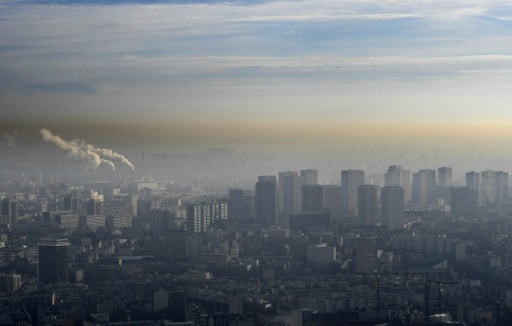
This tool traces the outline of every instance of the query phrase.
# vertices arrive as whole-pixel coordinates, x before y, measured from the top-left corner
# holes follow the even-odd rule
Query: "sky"
[[[40,128],[51,128],[64,137],[102,138],[109,137],[140,139],[146,138],[260,140],[284,138],[348,140],[362,139],[410,141],[416,139],[428,139],[442,143],[448,140],[463,142],[502,141],[507,144],[512,138],[512,1],[398,0],[376,1],[363,0],[225,1],[92,0],[88,1],[0,0],[0,126],[9,137],[29,129],[37,136]]]

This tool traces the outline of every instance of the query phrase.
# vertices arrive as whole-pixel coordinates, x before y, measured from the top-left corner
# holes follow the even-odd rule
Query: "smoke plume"
[[[68,153],[71,157],[83,159],[87,159],[95,169],[102,165],[106,165],[112,168],[113,172],[115,170],[115,166],[113,162],[109,160],[101,158],[100,155],[87,146],[84,146],[84,143],[77,140],[67,141],[61,138],[60,136],[52,134],[49,130],[45,129],[40,130],[43,139],[47,142],[53,143],[61,149]]]
[[[107,158],[111,160],[120,162],[125,165],[129,167],[132,171],[135,169],[133,164],[124,156],[110,149],[102,148],[97,148],[92,145],[88,144],[85,145],[88,147],[90,147],[92,151],[98,154],[103,157]]]

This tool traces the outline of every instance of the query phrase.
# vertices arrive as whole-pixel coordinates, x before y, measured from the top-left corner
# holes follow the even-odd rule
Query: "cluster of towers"
[[[385,226],[391,229],[401,229],[405,223],[404,209],[409,203],[419,205],[433,205],[452,204],[454,213],[460,213],[461,208],[495,205],[507,202],[509,196],[508,183],[508,173],[500,171],[467,172],[465,187],[454,187],[452,179],[452,167],[441,167],[437,169],[423,169],[414,173],[397,165],[391,165],[385,173],[383,187],[365,183],[365,174],[363,170],[341,170],[341,185],[318,185],[318,170],[308,170],[279,172],[278,176],[259,176],[255,187],[254,204],[254,218],[257,223],[269,225],[279,225],[279,218],[300,213],[328,211],[332,223],[338,221],[363,226]]]
[[[254,215],[256,223],[276,226],[279,216],[294,216],[307,213],[313,218],[312,213],[328,212],[331,222],[339,221],[344,217],[355,217],[360,225],[375,226],[378,222],[378,217],[382,216],[382,224],[393,229],[404,227],[404,204],[410,195],[410,187],[408,183],[411,174],[397,166],[391,166],[386,175],[386,184],[382,189],[377,186],[365,184],[364,170],[347,170],[341,171],[341,185],[318,185],[318,171],[310,169],[298,172],[292,171],[281,172],[277,176],[260,176],[255,186]],[[324,215],[319,214],[315,217],[320,218]]]

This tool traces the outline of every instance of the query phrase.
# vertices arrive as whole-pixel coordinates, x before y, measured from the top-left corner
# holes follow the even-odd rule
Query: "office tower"
[[[94,199],[89,199],[86,204],[86,214],[89,215],[103,215],[104,213],[103,205],[103,201],[96,198]]]
[[[304,170],[300,170],[301,186],[313,184],[318,184],[318,170],[314,169],[308,169]]]
[[[22,275],[13,273],[11,274],[6,274],[2,273],[1,275],[0,273],[0,292],[9,295],[13,294],[15,291],[21,287],[21,276]]]
[[[316,267],[328,267],[332,263],[336,261],[336,246],[329,246],[326,244],[316,244],[314,245],[309,245],[307,248],[307,262],[314,265]]]
[[[480,206],[481,202],[481,197],[480,178],[480,174],[477,172],[472,171],[467,173],[466,174],[466,187],[469,187],[470,189],[474,189],[476,192],[478,206]]]
[[[333,223],[340,222],[341,216],[341,187],[336,185],[323,185],[323,207],[326,211],[330,213]]]
[[[259,224],[274,225],[276,220],[277,202],[277,181],[275,176],[259,176],[258,181],[255,186],[255,200],[254,204],[255,214],[255,222]]]
[[[114,199],[110,202],[104,204],[105,226],[111,230],[125,228],[131,228],[133,220],[133,215],[136,210],[137,204],[134,196],[128,195],[119,195],[114,197]]]
[[[377,226],[378,202],[378,187],[373,185],[362,185],[358,187],[358,215],[359,225],[364,226]]]
[[[105,227],[105,216],[103,215],[82,215],[84,216],[79,216],[79,226],[82,230],[86,228],[94,232],[99,228],[101,227],[101,228]]]
[[[478,206],[478,201],[477,190],[467,186],[465,187],[455,187],[451,188],[450,192],[450,196],[451,212],[456,215],[465,216],[474,214]]]
[[[387,227],[391,230],[395,230],[402,229],[405,223],[404,212],[404,188],[397,186],[392,186],[390,187],[383,187],[381,191],[382,224],[382,225]]]
[[[301,203],[300,201],[301,191],[301,181],[298,173],[294,171],[287,171],[285,172],[279,172],[278,176],[279,180],[279,208],[280,213],[287,214],[300,211],[300,207]]]
[[[500,171],[496,171],[496,202],[499,204],[507,203],[509,198],[509,176],[507,172]]]
[[[404,169],[400,166],[396,165],[388,166],[388,169],[384,176],[385,180],[384,186],[388,187],[393,186],[401,186],[404,190],[404,203],[410,202],[411,198],[411,174],[409,170]]]
[[[432,203],[435,198],[435,192],[436,188],[435,186],[436,174],[436,170],[425,169],[413,174],[413,186],[412,201],[417,203],[426,204]]]
[[[187,205],[187,229],[189,232],[200,233],[206,233],[211,225],[217,221],[226,220],[228,217],[228,205],[227,200],[216,200],[212,201],[200,202],[192,203]]]
[[[229,189],[228,196],[228,216],[229,220],[235,220],[240,223],[253,223],[254,199],[254,191],[250,191],[239,189]]]
[[[306,212],[323,211],[323,187],[320,185],[309,184],[311,185],[304,185],[302,188],[302,211]]]
[[[68,282],[68,253],[70,242],[66,239],[44,238],[40,240],[38,248],[38,281],[44,284],[60,284]]]
[[[341,203],[342,213],[347,215],[358,216],[358,203],[357,199],[358,193],[358,187],[364,183],[364,171],[360,170],[345,170],[341,172]]]
[[[175,216],[174,212],[168,209],[163,209],[158,208],[150,210],[150,214],[149,223],[150,230],[154,236],[159,237],[164,236],[167,231],[174,228],[174,222]]]
[[[137,201],[137,216],[143,218],[148,218],[150,217],[150,213],[152,209],[156,209],[160,208],[160,202],[159,200],[149,199],[140,199],[138,200]]]
[[[12,225],[16,223],[18,219],[18,204],[17,200],[9,199],[10,198],[6,198],[2,200],[1,205],[1,215],[6,216],[7,220],[8,228],[10,230],[12,226]]]
[[[450,167],[439,167],[437,171],[438,175],[438,185],[441,187],[451,187],[452,185],[452,168]]]
[[[167,230],[165,234],[166,242],[166,246],[167,254],[169,259],[174,260],[180,261],[188,259],[189,249],[189,243],[188,232],[185,230]]]
[[[79,198],[70,194],[63,197],[63,210],[68,211],[78,211],[79,209]]]
[[[481,172],[481,203],[483,206],[494,205],[497,203],[497,193],[496,195],[497,185],[496,183],[497,179],[495,171],[488,170]]]
[[[228,194],[228,215],[230,219],[240,219],[247,215],[244,209],[244,189],[229,189]]]
[[[356,273],[372,273],[378,269],[377,250],[377,238],[372,236],[368,237],[362,236],[356,239],[356,256],[355,269]]]

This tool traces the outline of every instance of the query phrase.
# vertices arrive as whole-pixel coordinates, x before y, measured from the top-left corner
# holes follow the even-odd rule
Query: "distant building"
[[[323,209],[331,214],[331,222],[335,223],[341,221],[341,187],[337,185],[323,185]]]
[[[255,200],[254,204],[255,214],[255,222],[259,224],[271,225],[275,225],[276,220],[277,206],[277,181],[275,176],[259,176],[258,181],[255,186]]]
[[[456,215],[465,216],[474,214],[478,206],[478,201],[477,190],[466,186],[467,187],[455,187],[451,188],[450,195],[451,212]]]
[[[466,187],[470,187],[468,188],[476,190],[477,202],[480,207],[481,203],[481,198],[480,177],[480,173],[472,171],[467,173],[466,174]]]
[[[440,167],[437,169],[438,185],[441,187],[451,187],[453,183],[452,180],[452,168],[450,167]]]
[[[95,199],[90,199],[87,201],[86,208],[86,214],[89,215],[103,215],[104,213],[104,208],[103,201],[97,198],[93,198]]]
[[[0,292],[4,293],[9,295],[14,293],[16,290],[20,288],[22,283],[21,280],[21,276],[22,275],[13,273],[11,274],[2,274],[4,273],[0,274]]]
[[[328,267],[332,263],[336,261],[336,247],[331,247],[326,244],[318,244],[316,245],[311,245],[307,247],[307,261],[317,267]]]
[[[44,284],[54,284],[67,283],[69,278],[68,271],[68,253],[70,244],[68,239],[61,239],[45,238],[40,240],[38,248],[38,264],[37,268],[38,276],[38,281]]]
[[[378,187],[373,185],[362,185],[358,187],[358,213],[359,225],[364,226],[377,226],[378,204]]]
[[[344,214],[356,216],[358,215],[358,187],[364,184],[364,171],[360,170],[345,170],[341,172],[341,203],[342,213]]]
[[[174,222],[175,216],[174,212],[168,209],[162,209],[156,208],[158,209],[152,209],[150,212],[149,224],[150,230],[155,236],[159,237],[164,236],[166,232],[174,227]]]
[[[320,185],[309,184],[311,185],[306,185],[302,186],[302,211],[307,212],[322,211],[324,207],[323,194],[323,187]]]
[[[279,186],[279,199],[280,213],[288,214],[300,211],[301,203],[301,180],[298,173],[294,171],[287,171],[283,172],[279,172],[278,176]]]
[[[133,220],[133,215],[136,210],[136,200],[134,204],[134,197],[130,195],[120,195],[118,196],[114,196],[114,198],[111,202],[104,204],[105,225],[108,229],[112,230],[124,228],[131,228]]]
[[[412,201],[416,203],[429,204],[433,202],[435,198],[436,192],[436,186],[435,182],[436,178],[436,171],[429,169],[425,169],[413,174],[413,184]]]
[[[318,170],[314,169],[308,169],[304,170],[301,170],[300,173],[301,184],[302,186],[307,185],[311,185],[318,184]]]
[[[178,261],[182,261],[187,259],[189,254],[189,245],[188,232],[185,230],[169,230],[165,232],[166,243],[167,257],[172,260]]]
[[[141,199],[137,200],[137,216],[140,217],[144,218],[149,219],[150,217],[151,210],[160,208],[160,202],[159,200],[147,199]]]
[[[356,273],[371,273],[378,269],[377,250],[377,238],[372,236],[368,237],[360,237],[356,239],[356,258],[355,267]]]
[[[63,197],[63,210],[70,211],[78,211],[80,208],[79,201],[79,197],[70,194]]]
[[[405,223],[404,212],[404,188],[397,186],[392,186],[390,187],[383,187],[381,191],[381,198],[382,220],[382,225],[387,227],[392,230],[402,229]]]
[[[254,192],[240,189],[229,189],[228,196],[228,218],[231,220],[235,220],[241,222],[248,222],[252,223],[253,212],[254,206]]]
[[[12,199],[6,198],[2,200],[1,205],[1,211],[2,215],[6,216],[8,225],[8,228],[11,229],[12,225],[16,223],[18,219],[18,201]]]
[[[226,200],[213,200],[215,201],[202,202],[198,202],[187,205],[187,228],[189,232],[200,233],[206,233],[211,225],[217,221],[222,220],[226,220],[228,217],[228,204]]]
[[[396,186],[401,186],[404,190],[404,203],[409,203],[411,199],[411,175],[410,170],[404,169],[398,165],[393,165],[388,167],[388,169],[384,176],[385,178],[384,187]]]
[[[502,204],[508,202],[509,190],[508,173],[501,171],[496,171],[489,170],[481,172],[480,187],[481,187],[480,196],[480,203],[484,206],[494,205],[498,204]]]

